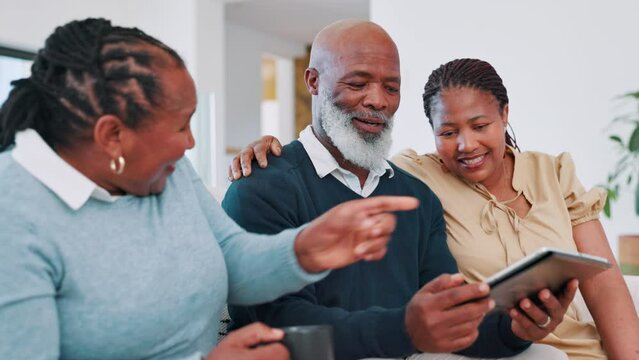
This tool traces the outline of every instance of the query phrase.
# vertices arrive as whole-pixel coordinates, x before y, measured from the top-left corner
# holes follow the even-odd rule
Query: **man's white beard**
[[[320,91],[319,97],[320,103],[320,123],[324,131],[330,139],[332,143],[340,152],[346,160],[364,169],[370,170],[378,166],[388,155],[392,143],[391,132],[393,125],[393,119],[378,111],[360,112],[347,112],[343,111],[335,105],[327,91]],[[376,118],[384,120],[384,129],[379,134],[367,133],[363,133],[356,129],[352,122],[354,117],[367,118]]]

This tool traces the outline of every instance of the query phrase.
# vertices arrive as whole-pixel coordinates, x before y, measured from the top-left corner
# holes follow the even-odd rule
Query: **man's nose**
[[[380,111],[386,109],[389,103],[387,97],[385,90],[381,85],[370,85],[367,91],[363,101],[363,106],[373,110]]]

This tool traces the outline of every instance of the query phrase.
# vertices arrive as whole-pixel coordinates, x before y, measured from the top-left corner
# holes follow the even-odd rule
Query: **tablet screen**
[[[560,293],[567,281],[573,278],[584,280],[610,267],[610,263],[604,258],[578,253],[572,253],[552,248],[543,248],[529,255],[490,277],[486,281],[491,288],[490,296],[495,300],[497,309],[507,309],[514,306],[517,302],[526,297],[538,303],[537,293],[546,287],[556,294]]]

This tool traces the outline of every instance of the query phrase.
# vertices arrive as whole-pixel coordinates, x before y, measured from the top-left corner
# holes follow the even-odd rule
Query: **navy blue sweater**
[[[356,359],[366,357],[396,357],[416,352],[404,329],[405,306],[420,287],[440,274],[457,272],[456,264],[447,247],[444,219],[440,202],[431,190],[421,182],[393,165],[395,175],[391,178],[386,173],[371,196],[386,195],[409,195],[420,199],[420,207],[413,211],[397,213],[397,226],[384,258],[376,262],[359,262],[348,267],[336,270],[323,280],[307,287],[298,293],[285,296],[271,303],[254,307],[232,307],[230,312],[236,328],[258,320],[273,326],[283,326],[317,324],[333,324],[335,331],[336,359]],[[341,202],[362,198],[330,175],[319,178],[301,142],[295,141],[284,147],[281,158],[269,157],[269,167],[263,170],[254,165],[253,175],[233,183],[224,198],[223,207],[232,218],[248,231],[271,234],[307,223]],[[481,326],[479,339],[461,354],[486,357],[510,356],[520,352],[530,344],[515,337],[510,330],[510,319],[500,313],[486,317]]]

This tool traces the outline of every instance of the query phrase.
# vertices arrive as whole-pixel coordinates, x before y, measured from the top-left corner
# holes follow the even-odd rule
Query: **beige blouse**
[[[515,162],[512,187],[532,205],[525,217],[521,218],[506,203],[500,202],[482,185],[468,182],[446,171],[437,154],[418,155],[414,150],[406,150],[392,158],[392,162],[426,183],[436,194],[442,202],[447,228],[449,248],[456,259],[461,273],[470,281],[480,281],[544,245],[576,252],[576,245],[572,237],[572,226],[597,218],[605,202],[605,190],[596,188],[586,192],[576,176],[573,161],[568,153],[563,153],[556,157],[537,152],[519,152],[509,147],[509,152],[514,155]],[[606,359],[599,335],[593,323],[579,320],[575,306],[570,306],[562,323],[549,335],[540,342],[558,347],[569,355],[571,359]]]

